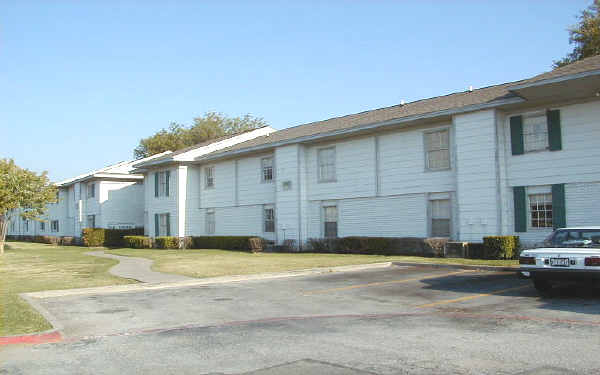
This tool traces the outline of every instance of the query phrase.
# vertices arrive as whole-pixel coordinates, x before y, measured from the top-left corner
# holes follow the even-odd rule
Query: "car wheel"
[[[534,279],[533,282],[534,286],[538,292],[544,296],[549,296],[551,292],[552,288],[552,284],[548,281],[546,280]]]

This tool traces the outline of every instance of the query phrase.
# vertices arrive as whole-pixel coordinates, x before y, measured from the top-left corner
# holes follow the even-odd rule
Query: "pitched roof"
[[[304,137],[328,133],[340,130],[350,129],[365,125],[374,124],[416,116],[486,104],[492,104],[501,100],[519,97],[510,91],[512,86],[523,84],[600,69],[600,56],[595,56],[574,63],[536,76],[529,79],[500,84],[473,90],[453,93],[446,95],[419,100],[401,105],[397,105],[319,121],[283,129],[265,136],[259,137],[204,155],[202,159],[215,159],[221,157],[226,157],[228,152],[237,151],[242,152],[246,149],[263,147],[280,142],[290,142]]]

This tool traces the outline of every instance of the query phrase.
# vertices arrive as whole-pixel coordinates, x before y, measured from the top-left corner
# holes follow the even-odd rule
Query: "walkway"
[[[115,259],[119,261],[120,263],[112,267],[109,272],[114,275],[120,277],[132,279],[145,283],[160,283],[175,282],[195,280],[194,278],[179,275],[162,273],[151,270],[152,260],[141,258],[107,254],[101,251],[86,252],[87,255]]]

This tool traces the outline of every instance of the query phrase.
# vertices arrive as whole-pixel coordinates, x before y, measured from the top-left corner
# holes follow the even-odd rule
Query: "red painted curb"
[[[0,345],[26,344],[34,344],[53,343],[58,342],[62,340],[62,336],[59,332],[55,331],[55,332],[40,334],[24,335],[18,336],[0,337]]]

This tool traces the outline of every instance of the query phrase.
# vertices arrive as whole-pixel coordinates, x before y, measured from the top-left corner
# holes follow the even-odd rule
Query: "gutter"
[[[197,164],[208,161],[245,154],[297,143],[312,142],[337,136],[350,134],[379,128],[383,128],[401,125],[420,120],[452,115],[497,107],[502,105],[515,104],[527,101],[519,96],[510,98],[497,100],[491,102],[473,105],[433,112],[380,122],[368,124],[346,129],[342,129],[329,132],[299,137],[287,140],[279,141],[232,151],[226,151],[215,155],[196,158],[194,163]]]
[[[526,83],[508,87],[508,90],[511,91],[529,88],[542,86],[555,83],[558,83],[570,80],[595,76],[600,75],[600,70],[593,70],[574,74],[535,81],[530,83]]]

